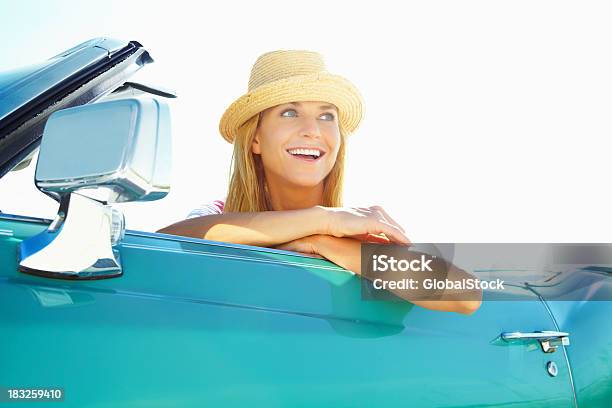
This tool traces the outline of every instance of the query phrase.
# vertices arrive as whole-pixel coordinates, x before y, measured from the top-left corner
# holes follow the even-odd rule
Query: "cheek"
[[[330,153],[333,153],[334,159],[336,157],[340,147],[341,141],[341,137],[339,131],[340,130],[337,130],[333,132],[332,131],[329,137],[327,138],[327,142],[329,149]]]
[[[326,167],[327,168],[326,170],[327,172],[331,171],[337,160],[337,156],[338,152],[336,149],[336,151],[327,153],[329,154],[326,155],[329,156],[327,160]]]
[[[333,150],[329,150],[327,154],[326,155],[326,167],[327,171],[331,171],[337,160],[337,158],[339,151],[339,144],[335,146]]]
[[[261,140],[261,156],[264,166],[268,167],[268,168],[276,166],[283,158],[283,142],[279,136],[279,134],[267,134],[266,137]]]

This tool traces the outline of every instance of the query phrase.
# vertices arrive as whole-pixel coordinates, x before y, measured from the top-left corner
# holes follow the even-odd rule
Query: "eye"
[[[294,109],[287,109],[281,113],[281,116],[286,117],[294,117],[298,114],[297,113]]]
[[[321,117],[325,117],[327,118],[323,120],[332,121],[335,119],[335,115],[333,113],[329,113],[329,112],[321,115]]]

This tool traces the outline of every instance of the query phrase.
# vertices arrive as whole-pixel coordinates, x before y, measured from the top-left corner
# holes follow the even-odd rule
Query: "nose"
[[[308,137],[314,137],[321,138],[321,132],[317,118],[309,117],[304,117],[301,124],[300,135]]]

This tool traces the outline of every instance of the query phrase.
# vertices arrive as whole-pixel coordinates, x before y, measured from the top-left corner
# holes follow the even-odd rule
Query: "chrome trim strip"
[[[279,264],[283,265],[304,267],[305,266],[317,269],[332,270],[342,272],[351,272],[336,266],[330,266],[310,264],[299,262],[295,262],[267,259],[262,259],[245,256],[222,254],[205,251],[196,251],[181,249],[180,250],[176,249],[135,244],[122,244],[122,247],[129,248],[151,250],[178,253],[184,253],[197,255],[201,255],[209,257],[221,258],[235,260],[244,260],[252,262]]]
[[[253,246],[249,245],[229,243],[181,236],[161,233],[151,233],[142,231],[130,230],[126,230],[126,234],[136,236],[166,240],[180,242],[203,244],[228,248],[249,250],[253,251],[272,253],[277,254],[290,255],[298,257],[313,259],[322,259],[322,258],[315,256],[289,251],[265,247]]]

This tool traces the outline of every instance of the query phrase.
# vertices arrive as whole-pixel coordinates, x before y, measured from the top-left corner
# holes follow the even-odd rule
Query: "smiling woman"
[[[327,72],[322,56],[313,51],[275,51],[264,54],[257,59],[252,69],[247,93],[235,101],[224,113],[219,126],[221,135],[234,146],[232,174],[225,203],[219,201],[192,212],[189,218],[162,229],[157,232],[242,244],[264,246],[319,255],[357,274],[361,273],[361,242],[392,243],[406,245],[410,243],[403,228],[380,206],[362,207],[343,207],[342,198],[345,150],[348,136],[356,130],[362,118],[363,101],[356,87],[343,77]],[[478,308],[480,302],[421,301],[416,303],[432,309],[470,313]]]

